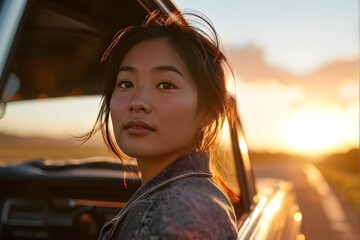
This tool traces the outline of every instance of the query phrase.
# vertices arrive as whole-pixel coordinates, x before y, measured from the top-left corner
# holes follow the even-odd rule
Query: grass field
[[[88,143],[81,145],[81,143],[72,139],[57,139],[35,138],[26,138],[6,137],[2,136],[0,139],[0,162],[3,164],[12,164],[31,160],[40,159],[63,160],[86,158],[97,156],[113,157],[107,149],[104,144],[100,144]]]
[[[359,211],[359,176],[357,173],[347,172],[337,169],[330,167],[326,167],[322,166],[324,167],[319,167],[319,168],[323,175],[331,185],[339,191],[341,195],[345,197],[351,204],[358,213]]]
[[[339,193],[345,197],[352,205],[357,212],[359,212],[359,149],[354,149],[342,154],[336,154],[329,156],[322,161],[317,164],[317,166],[327,180],[333,187],[337,189]]]

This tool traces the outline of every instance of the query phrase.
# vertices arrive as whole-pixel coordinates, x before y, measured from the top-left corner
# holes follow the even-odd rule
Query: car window
[[[95,30],[65,15],[61,15],[50,8],[35,7],[29,11],[27,20],[21,33],[19,43],[11,69],[11,74],[15,75],[20,81],[20,88],[17,94],[13,96],[13,100],[41,98],[65,96],[75,96],[95,93],[101,87],[100,62],[101,57],[107,44],[98,34]],[[85,78],[87,82],[87,88],[80,84]]]
[[[88,142],[82,145],[76,137],[82,135],[91,128],[95,120],[100,102],[100,96],[83,96],[81,97],[72,97],[49,99],[41,99],[21,101],[17,101],[8,103],[5,116],[0,120],[0,159],[4,164],[14,163],[39,159],[66,160],[84,158],[88,158],[96,156],[113,157],[106,148],[99,134]]]

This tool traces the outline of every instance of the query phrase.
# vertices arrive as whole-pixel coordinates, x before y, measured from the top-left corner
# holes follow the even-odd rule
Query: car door
[[[300,232],[302,216],[298,206],[296,197],[293,191],[292,184],[278,179],[257,179],[253,173],[253,166],[250,159],[246,142],[246,139],[239,118],[234,133],[233,141],[234,145],[234,153],[237,158],[238,171],[240,176],[239,179],[243,196],[242,200],[243,210],[241,218],[238,220],[239,228],[238,233],[239,239],[256,239],[260,240],[267,239],[281,239],[285,240],[296,239],[304,239],[304,237]],[[260,190],[256,189],[260,182],[262,183]]]

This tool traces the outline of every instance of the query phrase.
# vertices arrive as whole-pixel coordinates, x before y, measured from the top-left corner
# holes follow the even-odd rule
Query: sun
[[[341,138],[341,132],[339,132],[339,128],[340,124],[337,119],[323,112],[319,111],[300,111],[290,116],[287,120],[284,125],[283,131],[285,140],[286,140],[287,148],[292,151],[304,154],[318,154],[326,152],[335,147]]]

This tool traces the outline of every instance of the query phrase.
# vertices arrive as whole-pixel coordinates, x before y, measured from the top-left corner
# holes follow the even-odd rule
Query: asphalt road
[[[302,163],[296,162],[290,162],[286,163],[280,163],[256,165],[255,168],[255,173],[256,177],[261,177],[280,178],[292,182],[298,199],[299,206],[303,216],[302,228],[302,232],[305,236],[307,240],[320,240],[324,239],[329,240],[349,240],[358,239],[359,234],[353,221],[349,221],[349,214],[344,209],[338,198],[333,192],[322,176],[317,174],[317,169],[312,165],[306,165],[307,167]]]

